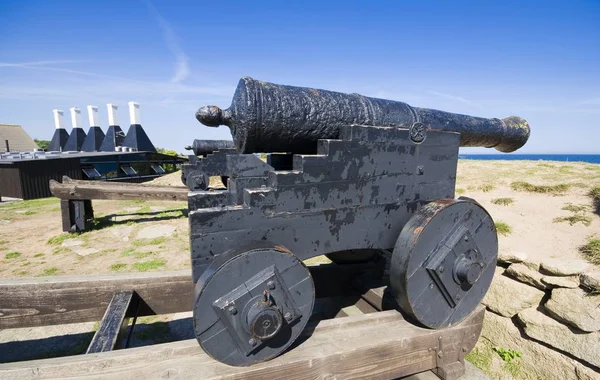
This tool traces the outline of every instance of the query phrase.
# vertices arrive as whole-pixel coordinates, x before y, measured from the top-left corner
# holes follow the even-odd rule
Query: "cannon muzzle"
[[[230,128],[235,144],[241,153],[273,152],[312,153],[316,152],[318,139],[335,139],[339,137],[340,127],[353,124],[389,127],[408,128],[417,123],[422,123],[428,129],[442,131],[453,131],[461,134],[461,147],[493,147],[502,152],[512,152],[522,147],[528,141],[530,130],[528,122],[520,117],[512,116],[501,119],[476,117],[423,108],[413,107],[403,102],[368,97],[357,94],[347,94],[324,90],[273,84],[246,77],[240,80],[229,109],[222,110],[216,106],[201,107],[196,114],[196,118],[203,124],[213,127],[225,125]]]

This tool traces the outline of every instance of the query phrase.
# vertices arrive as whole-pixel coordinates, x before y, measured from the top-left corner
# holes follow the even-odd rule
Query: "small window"
[[[89,180],[90,179],[96,179],[101,177],[101,174],[95,168],[91,167],[92,168],[82,168],[82,170]]]
[[[121,170],[128,176],[136,176],[137,174],[137,173],[131,166],[127,165],[123,165],[119,167],[121,168]]]
[[[157,164],[152,164],[151,167],[154,171],[155,173],[160,175],[161,174],[165,174],[166,172],[163,167]]]

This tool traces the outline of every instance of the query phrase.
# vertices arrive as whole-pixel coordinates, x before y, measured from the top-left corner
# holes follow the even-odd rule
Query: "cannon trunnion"
[[[491,216],[476,202],[469,199],[454,199],[457,160],[461,137],[457,132],[430,130],[417,123],[410,128],[353,125],[340,127],[338,139],[317,139],[316,154],[268,154],[266,163],[253,154],[241,154],[232,150],[216,151],[189,165],[186,173],[228,176],[227,190],[214,190],[190,185],[193,175],[189,174],[189,216],[193,279],[196,284],[194,322],[197,339],[207,353],[218,360],[231,365],[247,365],[272,358],[287,349],[299,335],[310,317],[314,301],[314,284],[302,260],[325,254],[333,258],[368,258],[375,252],[393,252],[385,265],[388,270],[390,288],[396,302],[415,323],[432,328],[443,328],[457,324],[472,312],[484,296],[493,277],[497,254],[497,235]]]

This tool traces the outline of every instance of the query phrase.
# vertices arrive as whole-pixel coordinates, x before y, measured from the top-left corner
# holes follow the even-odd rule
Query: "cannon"
[[[298,337],[310,318],[315,299],[315,286],[303,260],[325,254],[339,264],[373,260],[382,267],[396,306],[416,325],[433,329],[443,329],[456,325],[473,311],[485,295],[494,274],[498,248],[497,235],[492,217],[476,200],[462,197],[455,200],[455,184],[459,146],[494,147],[503,152],[514,151],[525,144],[529,136],[529,124],[522,118],[486,119],[409,106],[405,103],[321,90],[278,85],[242,77],[229,110],[207,105],[197,110],[196,119],[209,126],[228,125],[237,149],[217,151],[189,165],[190,173],[228,176],[227,190],[191,188],[188,196],[192,274],[195,287],[193,318],[196,337],[201,347],[213,358],[229,365],[244,366],[271,359],[286,350]],[[266,163],[257,156],[257,152],[266,152]]]
[[[185,146],[185,150],[191,150],[195,156],[205,156],[219,150],[228,149],[235,149],[234,143],[230,140],[205,140],[195,139],[192,145]]]

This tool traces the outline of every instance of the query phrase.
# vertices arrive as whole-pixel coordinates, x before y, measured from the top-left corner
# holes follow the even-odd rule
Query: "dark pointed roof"
[[[86,137],[85,131],[81,128],[73,128],[65,145],[63,148],[63,151],[81,151],[81,148]]]
[[[121,146],[122,146],[122,142],[124,138],[124,134],[120,126],[115,125],[111,125],[108,129],[105,136],[103,141],[100,147],[100,151],[113,152],[115,151],[115,146]],[[118,135],[115,137],[115,133]],[[115,144],[116,141],[116,145]]]
[[[105,135],[101,128],[97,126],[92,126],[89,130],[81,148],[82,151],[91,152],[95,151],[99,151],[104,139]]]
[[[69,139],[69,135],[67,131],[63,128],[57,128],[59,129],[55,129],[55,131],[51,141],[48,147],[48,151],[60,151],[64,150],[65,145],[68,139]]]
[[[136,148],[139,151],[143,151],[156,152],[156,149],[140,124],[131,124],[122,145],[126,147]]]

